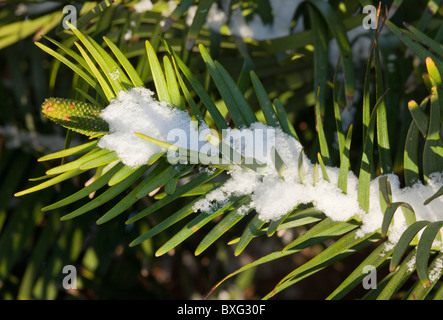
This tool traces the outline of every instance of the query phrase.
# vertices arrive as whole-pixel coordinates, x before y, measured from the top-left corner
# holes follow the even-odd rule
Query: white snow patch
[[[140,0],[139,2],[134,5],[134,9],[136,12],[141,13],[152,10],[153,9],[153,5],[151,1],[152,0]]]
[[[194,127],[194,123],[186,111],[169,105],[165,102],[156,100],[153,96],[155,93],[148,89],[139,87],[141,88],[134,88],[127,92],[122,90],[118,95],[101,113],[100,117],[104,119],[109,125],[110,133],[102,137],[98,144],[99,147],[109,149],[115,151],[123,163],[132,167],[137,167],[147,163],[148,159],[156,153],[162,152],[166,150],[140,138],[135,135],[136,132],[144,134],[155,139],[170,143],[185,148],[198,149],[199,145],[194,148],[189,139],[199,137],[199,134],[208,130],[207,126],[203,124],[198,128]],[[187,139],[178,139],[178,141],[169,141],[176,136],[173,134],[176,133],[181,137],[185,136]]]
[[[129,42],[132,38],[133,33],[131,29],[127,29],[124,35],[124,40],[127,42]]]
[[[302,1],[300,0],[271,0],[270,3],[273,13],[273,24],[266,24],[265,25],[258,14],[254,14],[252,18],[248,23],[244,17],[243,17],[241,9],[237,8],[232,14],[229,26],[232,34],[246,38],[250,38],[256,40],[268,40],[286,36],[291,33],[291,25],[295,11]]]
[[[302,2],[302,0],[271,0],[270,3],[273,14],[273,23],[264,23],[256,12],[248,22],[243,15],[241,8],[239,7],[229,16],[230,0],[222,0],[219,6],[216,2],[212,5],[208,13],[205,24],[209,29],[215,32],[220,32],[221,27],[228,22],[229,29],[232,35],[258,40],[268,40],[286,36],[295,31],[300,31],[301,24],[297,20],[296,28],[291,30],[291,26],[295,11]],[[188,10],[185,22],[190,27],[198,7],[193,5]]]
[[[212,212],[221,205],[226,204],[231,196],[250,195],[253,206],[260,218],[265,221],[275,220],[290,212],[299,204],[311,203],[334,221],[346,221],[354,217],[359,217],[362,221],[362,225],[358,232],[358,237],[375,231],[381,227],[383,216],[380,206],[379,185],[379,176],[370,183],[370,206],[367,214],[360,206],[358,200],[358,178],[350,171],[348,176],[347,195],[338,186],[339,168],[326,167],[330,182],[323,179],[320,169],[318,179],[314,186],[313,175],[314,166],[304,154],[303,159],[306,175],[302,184],[299,177],[297,160],[302,149],[301,145],[297,140],[278,129],[268,127],[261,123],[255,123],[249,129],[236,130],[230,130],[224,141],[244,156],[252,156],[245,152],[245,145],[239,140],[246,136],[263,137],[268,142],[264,144],[265,155],[255,158],[268,165],[268,170],[260,173],[247,169],[236,167],[229,172],[230,178],[220,187],[212,191],[204,198],[196,202],[193,209],[197,211]],[[424,201],[433,195],[443,183],[443,172],[433,174],[427,185],[419,183],[407,188],[400,188],[400,182],[396,175],[388,175],[392,191],[392,202],[408,202],[414,209],[417,221],[422,220],[435,221],[443,219],[443,197],[439,197],[427,205],[423,205]],[[407,224],[400,208],[395,215],[390,229],[389,240],[392,244],[396,243],[401,235],[406,229]],[[272,164],[272,146],[275,148],[287,167],[281,177]],[[261,130],[267,130],[275,135],[274,139],[254,133]],[[252,142],[257,146],[257,141]]]
[[[118,69],[116,69],[116,70],[112,72],[109,74],[112,80],[116,80],[120,77],[120,73]]]
[[[443,269],[443,257],[439,257],[435,262],[435,263],[434,267],[430,270],[429,275],[429,279],[431,283],[432,283],[439,279]]]
[[[407,270],[408,272],[412,272],[414,270],[416,263],[416,254],[408,261],[407,266]]]
[[[162,10],[162,12],[161,13],[163,17],[167,17],[170,16],[177,6],[177,4],[174,0],[171,0],[167,1],[167,10]]]
[[[225,8],[219,8],[218,3],[213,3],[208,13],[206,18],[205,25],[207,27],[211,30],[216,32],[220,32],[220,28],[228,21],[228,15],[227,11],[228,7],[226,5],[226,0],[221,6]],[[198,7],[197,5],[192,5],[188,10],[185,21],[186,25],[189,26],[191,25],[197,11]]]

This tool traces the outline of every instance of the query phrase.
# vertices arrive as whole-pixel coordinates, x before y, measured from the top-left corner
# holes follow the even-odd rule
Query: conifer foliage
[[[320,298],[347,299],[364,281],[368,265],[384,273],[377,286],[357,297],[364,299],[443,299],[443,243],[442,238],[443,216],[443,51],[440,44],[443,37],[441,1],[373,3],[369,1],[295,1],[292,16],[277,6],[278,1],[180,1],[143,1],[88,2],[80,6],[75,23],[63,21],[39,30],[48,34],[30,45],[50,61],[49,88],[35,95],[43,115],[38,124],[57,133],[63,127],[64,145],[58,150],[39,152],[37,161],[29,155],[23,161],[36,166],[29,183],[19,179],[13,191],[20,202],[16,209],[0,204],[0,294],[20,297],[54,299],[71,294],[54,285],[63,265],[76,264],[83,268],[81,287],[86,290],[122,274],[108,266],[122,252],[135,262],[123,272],[135,279],[139,273],[150,282],[150,267],[160,255],[179,253],[191,246],[196,260],[201,255],[218,256],[229,255],[229,260],[269,242],[274,251],[259,250],[261,256],[233,271],[231,267],[207,278],[213,282],[197,294],[215,299],[231,277],[252,274],[249,286],[259,279],[256,269],[285,261],[284,273],[273,276],[282,279],[254,297],[277,298],[309,277],[325,277],[320,271],[348,262],[351,255],[359,261],[349,273],[340,275],[341,284]],[[276,133],[276,142],[268,144],[268,154],[260,158],[249,155],[240,145],[247,133],[255,137],[259,130]],[[57,7],[28,22],[10,21],[3,28],[10,30],[24,26],[32,32],[56,18]],[[165,126],[197,135],[198,143],[174,144],[166,140]],[[375,29],[361,28],[366,16],[360,13],[370,5],[377,9]],[[3,164],[0,173],[8,182],[18,170],[13,164]],[[150,152],[141,164],[134,165],[126,159],[146,150]],[[11,53],[5,50],[13,77],[20,80]],[[19,287],[11,289],[15,273],[25,270]],[[0,46],[10,46],[12,39],[0,31]],[[28,254],[31,262],[24,268],[19,268],[21,254]],[[118,290],[107,295],[96,288],[98,298],[119,296]],[[297,261],[307,247],[315,254]],[[141,296],[159,296],[142,290]],[[351,42],[352,32],[361,32]],[[7,240],[18,232],[15,242]],[[29,237],[35,238],[35,244],[27,243]],[[223,140],[224,131],[232,138]],[[64,89],[56,87],[58,78]]]

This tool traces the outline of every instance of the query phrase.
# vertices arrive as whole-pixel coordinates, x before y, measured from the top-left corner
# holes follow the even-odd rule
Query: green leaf
[[[138,55],[142,55],[138,61],[136,68],[137,73],[139,74],[142,81],[146,82],[152,80],[152,74],[149,61],[148,60],[148,56],[146,53],[146,43],[144,46],[142,43],[141,47],[135,47],[138,49],[135,49],[136,53],[132,52],[131,54]],[[155,51],[159,50],[160,44],[160,39],[161,25],[162,19],[157,19],[157,20],[151,33],[149,33],[150,38],[149,39],[150,42]],[[129,51],[132,49],[130,47]]]
[[[174,166],[168,165],[165,169],[163,165],[158,165],[132,190],[118,203],[111,209],[104,214],[97,220],[97,224],[103,224],[114,218],[132,206],[135,202],[149,194],[149,193],[162,186],[168,181],[176,176],[184,173],[189,170],[192,166]]]
[[[171,102],[172,105],[181,109],[185,108],[182,98],[180,94],[179,87],[175,76],[175,72],[172,65],[170,60],[169,59],[166,55],[163,57],[163,61],[165,72],[166,81],[170,98]]]
[[[431,79],[430,75],[427,73],[423,73],[422,76],[423,81],[428,91],[431,92],[432,88],[433,84],[434,85],[432,80]]]
[[[442,80],[440,72],[436,65],[436,64],[432,59],[431,57],[427,57],[425,61],[427,70],[430,77],[431,82],[433,85],[434,86],[441,87],[442,83]],[[441,61],[437,61],[438,64]],[[432,89],[431,87],[431,91],[432,93]]]
[[[250,202],[249,196],[242,201],[239,201],[239,205],[233,210],[229,213],[209,231],[199,244],[195,251],[195,255],[199,255],[224,234],[229,230],[237,223],[246,216],[246,214],[250,212],[253,208],[251,206],[245,214],[243,211],[243,206],[247,206]],[[242,213],[239,212],[241,208]]]
[[[425,205],[429,204],[430,202],[439,197],[443,195],[443,185],[436,193],[425,201],[424,204]]]
[[[304,166],[303,156],[304,154],[303,149],[302,149],[299,155],[298,160],[298,172],[300,181],[303,185],[306,175],[306,170]]]
[[[217,61],[213,61],[219,73],[225,82],[225,83],[229,90],[234,102],[237,104],[238,109],[242,115],[247,125],[249,125],[258,121],[253,111],[235,82],[224,67]]]
[[[234,253],[234,255],[238,256],[246,247],[261,228],[264,225],[265,221],[261,220],[259,216],[259,214],[256,214],[253,219],[252,219],[244,230],[236,247]]]
[[[440,120],[443,124],[443,104],[442,100],[443,94],[443,82],[441,76],[442,71],[443,73],[443,64],[440,60],[435,62],[430,58],[432,57],[428,57],[427,59],[426,57],[426,67],[428,71],[432,85],[436,87],[437,87],[437,94],[439,95],[440,109]],[[431,99],[434,90],[431,86]],[[438,66],[437,68],[437,64],[438,62]]]
[[[363,279],[367,276],[367,272],[369,272],[365,269],[369,266],[376,268],[383,264],[391,255],[392,251],[388,249],[389,244],[386,242],[379,246],[369,254],[359,266],[355,268],[352,272],[325,300],[336,300],[343,299],[353,288],[362,283]],[[369,270],[371,273],[372,271],[370,268]]]
[[[385,24],[402,42],[418,56],[421,60],[425,61],[429,57],[434,61],[438,69],[443,70],[443,63],[437,58],[428,50],[424,48],[421,44],[411,38],[411,33],[407,30],[401,29],[399,28],[389,20],[386,20]]]
[[[197,177],[196,177],[189,182],[175,190],[173,194],[168,195],[145,209],[139,212],[135,215],[128,219],[127,223],[132,223],[156,211],[192,190],[219,175],[223,170],[216,170],[213,174],[205,173],[201,174]],[[175,176],[179,178],[179,175]]]
[[[41,190],[49,187],[66,180],[81,174],[82,173],[87,170],[82,170],[78,168],[71,170],[63,173],[57,176],[38,185],[16,193],[13,195],[17,197],[27,194]]]
[[[393,272],[397,267],[403,254],[411,242],[418,232],[430,223],[429,221],[417,221],[417,222],[409,226],[403,233],[397,243],[394,249],[391,260],[390,265],[390,271]]]
[[[119,163],[114,166],[109,170],[98,178],[94,180],[91,184],[87,186],[73,194],[55,203],[50,205],[43,208],[42,209],[43,212],[56,209],[62,207],[79,200],[87,196],[96,191],[102,187],[107,184],[110,179],[123,165]]]
[[[81,55],[80,55],[73,50],[67,47],[61,43],[51,38],[45,36],[44,38],[48,40],[57,46],[81,65],[84,69],[88,71],[90,75],[94,75],[86,62]]]
[[[436,281],[430,282],[429,286],[425,286],[420,282],[418,280],[415,286],[410,293],[410,295],[406,298],[409,300],[425,300],[427,297],[431,292],[433,288],[438,282]],[[439,253],[435,258],[429,267],[428,272],[432,272],[431,271],[435,272],[435,275],[434,275],[437,280],[441,278],[442,276],[443,270],[441,267],[441,261],[443,257],[443,254]]]
[[[45,173],[49,175],[58,174],[78,168],[80,168],[80,165],[90,160],[94,159],[103,155],[105,155],[111,151],[106,149],[95,148],[86,154],[79,158],[75,160],[61,165],[50,169]]]
[[[87,100],[93,105],[99,109],[103,109],[104,107],[95,99],[84,91],[79,88],[75,88],[75,90],[79,93]],[[96,134],[92,135],[95,136],[95,135]]]
[[[378,106],[376,112],[376,132],[380,166],[382,173],[385,174],[392,173],[393,168],[392,163],[388,128],[387,109],[387,101],[385,98],[386,92],[384,88],[383,75],[381,67],[378,43],[378,34],[376,31],[375,63],[376,85],[376,97]]]
[[[168,44],[165,41],[164,43],[168,51],[173,57],[173,61],[175,61],[180,69],[183,73],[207,109],[219,130],[228,128],[227,124],[224,118],[204,88],[198,80],[189,69],[183,62],[174,52]]]
[[[135,196],[138,200],[146,196],[146,195],[154,190],[158,187],[164,184],[171,179],[175,177],[183,174],[187,172],[192,169],[193,165],[177,165],[175,166],[169,165],[165,170],[158,174],[158,176],[154,176],[154,180],[149,183],[142,188],[137,192],[136,191]]]
[[[220,93],[227,108],[237,128],[243,128],[246,124],[241,112],[238,107],[233,97],[229,88],[220,72],[217,67],[215,63],[205,48],[201,45],[199,45],[200,52],[206,65],[217,88]]]
[[[244,157],[240,153],[235,150],[228,144],[218,138],[219,137],[211,134],[206,135],[206,140],[212,145],[218,149],[219,151],[224,157],[228,163],[236,164],[240,164],[244,161]]]
[[[340,87],[338,81],[337,83],[337,78],[341,56],[338,61],[334,72],[333,83],[333,102],[334,112],[336,127],[339,149],[339,155],[340,159],[341,159],[343,155],[343,151],[345,147],[345,135],[344,135],[340,109],[338,100],[339,89]]]
[[[350,165],[350,160],[349,155],[352,137],[352,133],[353,125],[351,124],[348,131],[342,156],[340,162],[340,168],[338,182],[338,186],[346,195],[347,193],[347,184],[348,176]]]
[[[123,90],[123,87],[120,82],[115,79],[112,75],[113,72],[118,71],[118,69],[114,70],[111,69],[106,60],[106,55],[103,53],[104,51],[93,39],[86,35],[84,35],[74,26],[71,23],[67,22],[67,24],[70,28],[80,40],[88,51],[98,64],[105,75],[107,80],[111,84],[113,91],[108,87],[106,90],[103,87],[106,82],[98,71],[95,71],[95,64],[92,68],[93,63],[89,58],[86,53],[82,53],[83,58],[84,58],[102,86],[105,92],[106,93],[109,88],[108,97],[114,98],[119,92]],[[80,51],[80,46],[76,44]],[[99,47],[101,49],[96,49]]]
[[[284,251],[279,250],[266,255],[242,267],[226,276],[225,278],[220,281],[211,289],[206,298],[217,288],[224,282],[228,279],[242,272],[249,270],[262,264],[274,261],[300,251],[302,247],[294,249],[291,249]],[[310,208],[306,210],[301,210],[294,216],[292,221],[287,222],[287,226],[281,225],[282,229],[291,228],[315,222],[318,218],[322,219],[324,217],[319,217],[318,214],[322,214],[313,208]]]
[[[238,45],[238,48],[244,59],[243,65],[237,80],[237,85],[240,91],[243,93],[247,90],[250,85],[251,80],[250,79],[250,73],[255,67],[251,57],[250,56],[247,51],[245,43],[241,37],[234,37],[234,39]],[[243,46],[245,49],[241,49]]]
[[[65,57],[58,53],[52,49],[38,42],[34,43],[40,48],[46,52],[51,55],[59,61],[63,63],[70,68],[77,74],[82,78],[93,88],[97,91],[97,93],[101,95],[103,99],[107,100],[106,99],[105,93],[98,83],[90,76],[76,65]]]
[[[375,41],[374,41],[370,50],[369,57],[366,68],[364,81],[363,96],[363,107],[362,114],[363,136],[363,144],[365,143],[370,122],[371,116],[371,96],[370,87],[371,83],[370,79],[371,71],[371,67],[373,54],[375,47]]]
[[[102,75],[88,55],[85,51],[81,46],[81,45],[76,42],[74,43],[87,63],[94,74],[100,85],[108,101],[108,102],[115,98],[115,95],[108,83]]]
[[[120,91],[125,90],[132,88],[132,83],[129,79],[126,74],[121,68],[119,64],[109,55],[107,51],[103,48],[95,41],[90,37],[86,35],[86,39],[88,39],[95,49],[97,54],[102,57],[97,61],[103,69],[117,96]]]
[[[110,6],[116,1],[114,0],[104,0],[100,2],[90,10],[77,19],[77,27],[80,29],[88,25],[95,17],[99,16]],[[56,31],[58,33],[63,32],[64,30],[62,25],[60,24]]]
[[[415,27],[407,23],[403,22],[403,24],[415,37],[417,39],[428,47],[430,48],[442,58],[443,58],[443,48],[442,48],[440,43],[437,42],[426,34]]]
[[[334,236],[337,236],[350,231],[358,227],[358,224],[352,220],[348,222],[340,222],[334,221],[329,218],[325,218],[307,231],[301,236],[294,240],[283,248],[282,252],[292,249],[301,245],[307,246],[311,244],[312,242],[316,243]]]
[[[384,214],[383,220],[382,224],[381,231],[382,236],[386,236],[387,233],[392,220],[394,215],[396,211],[399,207],[403,207],[401,208],[409,211],[412,215],[407,213],[408,211],[404,211],[406,217],[410,219],[406,219],[408,224],[409,225],[410,225],[415,222],[415,214],[413,209],[408,203],[402,202],[395,202],[389,205]]]
[[[418,150],[419,144],[419,138],[420,132],[418,127],[414,121],[412,121],[409,127],[406,138],[404,152],[404,162],[403,164],[404,168],[404,172],[405,182],[406,186],[411,186],[420,180],[420,175],[418,163],[419,163],[419,154]]]
[[[286,36],[270,40],[265,40],[257,42],[259,46],[263,47],[267,53],[274,54],[284,52],[288,50],[294,51],[313,43],[313,34],[312,30],[308,30],[299,32]],[[346,31],[350,30],[362,25],[362,22],[366,15],[364,14],[360,14],[356,15],[353,15],[343,20],[342,21],[343,32],[346,33]],[[343,39],[342,41],[344,42],[347,40]],[[352,57],[350,61],[352,64]],[[345,47],[346,45],[342,46]]]
[[[284,172],[287,168],[287,167],[283,160],[277,151],[274,146],[273,146],[270,151],[273,156],[271,159],[273,163],[276,170],[282,179],[283,179],[283,176]]]
[[[308,205],[297,205],[294,210],[289,213],[288,217],[281,222],[277,228],[276,231],[284,230],[289,229],[296,227],[307,225],[321,221],[326,217],[324,213]],[[269,228],[264,228],[261,230],[266,231],[266,235],[270,234]]]
[[[268,228],[266,233],[268,237],[272,236],[278,229],[283,222],[291,215],[291,212],[290,212],[285,215],[281,217],[278,219],[270,221]]]
[[[363,149],[363,154],[360,167],[358,183],[358,200],[361,208],[367,212],[368,212],[369,208],[369,202],[370,194],[369,185],[371,180],[372,172],[371,168],[373,164],[373,152],[375,124],[376,121],[377,109],[381,100],[383,99],[384,95],[382,95],[378,100],[375,105],[371,115],[370,121],[368,125],[364,144]]]
[[[174,193],[175,191],[180,177],[179,176],[175,176],[175,177],[166,182],[164,188],[165,192],[169,195],[175,194]]]
[[[443,221],[439,221],[431,223],[426,227],[421,236],[417,248],[416,266],[418,275],[420,279],[424,286],[430,286],[430,281],[428,275],[428,261],[432,245],[436,237],[443,225]]]
[[[359,230],[355,230],[342,237],[330,246],[313,258],[284,277],[269,294],[264,297],[265,300],[271,297],[292,285],[298,282],[312,274],[317,272],[337,261],[371,244],[379,239],[379,234],[375,233],[366,235],[363,237],[357,237],[355,233]]]
[[[216,284],[210,291],[207,295],[206,298],[208,298],[210,294],[224,282],[228,279],[242,272],[244,272],[258,266],[284,257],[292,254],[300,250],[292,249],[294,250],[289,250],[285,252],[280,251],[273,252],[264,256],[257,260],[244,266],[228,275]]]
[[[392,203],[392,192],[391,185],[387,176],[381,176],[378,181],[379,188],[380,204],[380,208],[383,213],[385,213],[388,207],[391,207]],[[382,231],[382,235],[383,237],[383,233]]]
[[[152,165],[158,160],[166,153],[164,152],[157,152],[150,156],[148,160],[147,159],[147,164],[150,165]]]
[[[320,153],[318,153],[317,156],[318,160],[320,164],[323,177],[326,181],[330,182],[325,165],[323,161],[322,157]]]
[[[107,153],[106,154],[83,163],[80,165],[80,169],[87,170],[105,165],[118,160],[120,159],[115,151],[111,151]],[[102,149],[105,150],[107,149]]]
[[[204,119],[204,118],[197,106],[190,93],[188,89],[181,76],[176,63],[174,57],[172,57],[172,61],[174,66],[175,73],[177,77],[180,87],[185,97],[185,98],[191,109],[198,122],[200,123],[205,120]]]
[[[288,213],[288,217],[282,222],[277,227],[276,231],[294,228],[296,227],[303,226],[323,220],[325,217],[324,213],[321,212],[312,207],[307,209],[302,207],[300,209],[298,204],[292,211]],[[261,229],[253,236],[256,237],[263,236],[265,235],[269,236],[272,231],[269,226]],[[229,246],[230,245],[238,243],[240,239],[240,236],[228,242]],[[309,241],[303,242],[303,246],[308,243],[312,245],[313,243],[317,243],[322,241],[317,238],[311,242]],[[326,236],[327,231],[324,235]]]
[[[178,232],[170,239],[157,250],[155,254],[157,257],[162,255],[174,248],[195,233],[205,225],[217,216],[221,215],[225,211],[229,209],[238,199],[238,197],[233,197],[225,204],[214,212],[209,214],[205,212],[200,213],[193,219],[188,223]]]
[[[429,118],[426,114],[414,100],[410,100],[408,104],[408,107],[411,114],[415,123],[419,129],[423,137],[426,138],[429,124]]]
[[[286,111],[284,107],[278,99],[276,99],[278,98],[274,99],[274,105],[277,113],[280,126],[285,133],[292,136],[298,141],[300,141],[298,136],[294,128],[287,115]]]
[[[207,16],[212,5],[215,0],[208,0],[204,1],[200,1],[198,4],[195,15],[188,32],[186,39],[186,45],[185,47],[187,51],[191,51],[197,37],[201,29],[206,21]]]
[[[118,60],[125,70],[131,80],[132,83],[134,87],[143,87],[144,85],[143,81],[140,78],[138,74],[134,68],[117,46],[110,40],[106,37],[103,37],[104,40],[108,46],[112,51]]]
[[[198,196],[205,194],[211,190],[215,187],[217,187],[223,184],[223,182],[209,182],[198,186],[188,192],[184,193],[181,197],[185,197]],[[166,192],[159,192],[161,193],[157,193],[154,197],[154,199],[159,200],[160,200],[167,196]]]
[[[316,125],[318,134],[318,137],[320,145],[320,151],[326,165],[330,165],[330,157],[328,145],[324,131],[320,108],[320,86],[318,86],[317,95],[315,106]]]
[[[231,166],[223,162],[221,158],[207,155],[194,150],[190,150],[170,144],[150,137],[140,133],[133,133],[137,136],[142,139],[152,143],[168,150],[171,152],[178,152],[178,156],[177,161],[184,160],[194,162],[201,159],[206,159],[204,160],[209,162],[203,164],[210,164],[215,167],[219,167],[230,168]]]
[[[95,148],[99,140],[95,140],[90,142],[74,147],[60,151],[43,156],[38,159],[39,162],[62,158],[76,154],[84,152],[87,152]]]
[[[318,163],[315,163],[313,170],[313,186],[317,186],[316,185],[318,181]]]
[[[323,115],[325,111],[326,93],[326,84],[327,80],[329,63],[328,58],[328,47],[329,41],[328,37],[329,33],[325,20],[321,18],[320,12],[310,5],[308,5],[308,12],[313,34],[314,58],[314,83],[319,92],[317,98],[320,111]]]
[[[71,219],[75,217],[79,216],[104,204],[108,202],[115,197],[126,190],[142,176],[147,170],[149,166],[140,166],[135,172],[119,183],[111,187],[103,193],[86,204],[72,212],[61,217],[62,221]]]
[[[353,102],[354,92],[354,70],[351,47],[347,35],[346,30],[340,18],[335,10],[331,6],[329,3],[319,0],[311,0],[309,3],[313,5],[321,14],[324,19],[327,23],[330,30],[337,42],[338,47],[342,57],[342,62],[344,73],[346,102],[347,100],[347,107],[351,106]]]
[[[176,212],[163,220],[156,225],[145,233],[141,235],[131,242],[129,246],[133,247],[147,240],[185,218],[194,212],[193,207],[196,202],[204,197],[203,195],[182,207]],[[133,223],[129,219],[126,223],[127,224]]]
[[[443,299],[443,286],[440,285],[440,286],[435,294],[433,298],[433,300],[439,301]],[[441,276],[440,277],[441,279]]]
[[[440,137],[440,105],[438,99],[437,89],[434,87],[433,93],[431,96],[431,106],[429,126],[424,148],[423,153],[423,173],[425,182],[428,181],[430,175],[435,172],[440,172],[443,167],[443,143]]]
[[[162,28],[162,32],[165,33],[173,24],[176,21],[189,9],[189,7],[195,3],[195,0],[183,0],[179,3],[181,4],[177,6],[176,7],[168,18],[164,21],[164,25]]]
[[[395,270],[393,275],[389,281],[386,285],[378,295],[376,299],[379,300],[389,300],[394,296],[397,291],[399,291],[404,284],[409,278],[412,274],[415,268],[410,268],[410,263],[415,261],[416,249],[413,249],[407,256],[402,263],[399,268]]]
[[[425,30],[432,18],[438,11],[440,6],[441,6],[442,0],[429,0],[427,3],[426,7],[423,11],[422,14],[418,23],[418,29],[421,30]]]
[[[171,99],[169,95],[168,87],[166,82],[164,74],[161,67],[155,51],[153,47],[149,41],[146,41],[145,44],[150,67],[156,90],[157,96],[160,101],[165,101],[169,103],[172,103]]]
[[[261,82],[254,71],[251,71],[250,74],[253,86],[259,102],[264,115],[266,120],[267,125],[274,127],[278,127],[279,126],[277,118],[274,109],[268,96]]]
[[[124,165],[109,179],[108,184],[110,187],[120,182],[125,179],[130,175],[137,170],[137,168],[129,167],[131,166]]]

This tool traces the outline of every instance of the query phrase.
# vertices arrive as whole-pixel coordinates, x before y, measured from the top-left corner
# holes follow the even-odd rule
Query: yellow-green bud
[[[109,129],[108,123],[99,117],[101,110],[100,108],[91,104],[70,99],[56,98],[47,98],[42,105],[42,111],[47,118],[64,127],[71,130],[88,136],[92,136],[102,132],[107,132]]]

